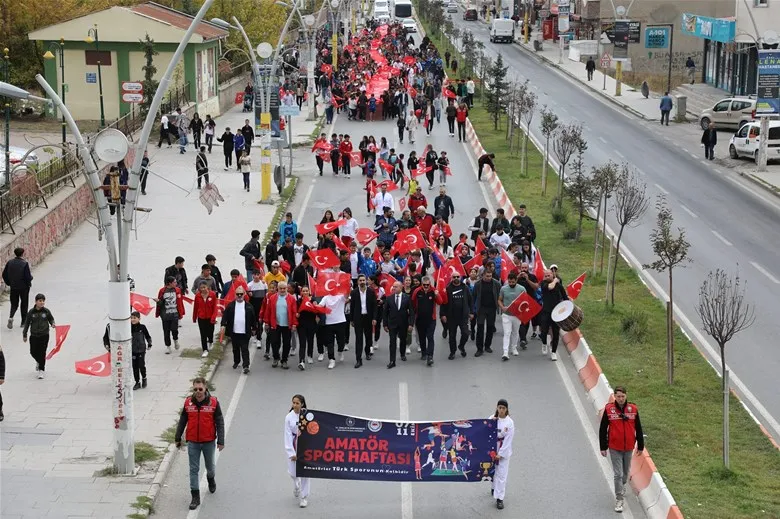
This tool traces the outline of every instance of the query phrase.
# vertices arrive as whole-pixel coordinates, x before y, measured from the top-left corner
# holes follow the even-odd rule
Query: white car
[[[10,154],[10,167],[13,171],[14,167],[20,163],[25,154],[28,150],[24,148],[13,146],[9,146]],[[27,166],[34,166],[38,164],[39,159],[35,152],[31,152],[24,161]],[[4,144],[0,144],[0,172],[5,172],[5,148]]]
[[[449,2],[451,3],[448,3],[446,8],[446,12],[451,13],[456,13],[458,12],[458,8],[457,3],[453,2]]]
[[[390,18],[389,14],[385,13],[381,13],[377,14],[375,13],[374,17],[373,17],[376,22],[381,25],[390,23]]]
[[[757,162],[760,142],[760,121],[755,121],[744,124],[731,138],[729,142],[729,154],[731,158],[736,159],[742,157],[747,157],[752,159]],[[769,121],[769,132],[767,146],[767,160],[775,160],[780,159],[780,120]]]
[[[414,19],[408,18],[404,19],[402,23],[403,27],[407,30],[407,32],[413,33],[417,33],[418,32],[418,28],[417,24]]]

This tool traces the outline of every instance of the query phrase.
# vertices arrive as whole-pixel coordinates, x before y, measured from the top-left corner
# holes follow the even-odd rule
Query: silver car
[[[24,148],[14,146],[10,146],[10,169],[13,170],[21,161],[25,154],[28,150]],[[0,144],[0,185],[5,185],[6,181],[5,160],[5,153],[6,149],[4,144]],[[28,166],[37,166],[39,161],[38,155],[34,152],[32,152],[25,158],[25,164]]]

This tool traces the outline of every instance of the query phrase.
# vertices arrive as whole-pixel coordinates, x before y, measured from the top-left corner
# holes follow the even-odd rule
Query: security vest
[[[635,425],[638,414],[638,409],[635,403],[626,402],[621,412],[616,403],[612,402],[605,406],[605,412],[609,421],[608,436],[608,445],[610,449],[620,451],[632,451],[636,442],[636,430]]]
[[[188,418],[186,432],[186,441],[202,443],[216,440],[216,426],[214,418],[218,402],[216,397],[210,396],[204,401],[199,406],[191,396],[186,398],[184,408],[187,413]]]

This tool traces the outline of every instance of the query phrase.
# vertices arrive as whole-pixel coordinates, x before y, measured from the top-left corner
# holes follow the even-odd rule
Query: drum
[[[581,325],[584,315],[582,309],[569,300],[565,300],[555,306],[552,313],[552,320],[558,324],[561,330],[567,332],[575,330]]]

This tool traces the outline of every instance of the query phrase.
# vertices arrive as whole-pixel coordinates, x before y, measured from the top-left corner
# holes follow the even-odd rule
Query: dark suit
[[[490,226],[490,222],[488,218],[484,218],[484,220],[478,216],[474,218],[472,227],[478,229],[471,232],[471,240],[476,241],[480,230],[483,230],[487,236]]]
[[[248,347],[252,332],[257,327],[257,313],[249,302],[244,303],[245,321],[245,328],[244,333],[234,333],[233,328],[235,313],[236,302],[234,301],[227,305],[222,315],[221,326],[225,328],[225,332],[231,339],[233,350],[234,367],[243,361],[242,368],[249,368],[249,351]]]
[[[350,312],[355,331],[356,340],[355,345],[355,353],[357,362],[361,360],[365,346],[365,354],[368,359],[373,345],[373,326],[372,321],[376,320],[377,310],[377,302],[376,293],[373,289],[366,287],[366,313],[363,314],[362,309],[360,288],[356,288],[352,290],[350,298]]]
[[[397,304],[397,295],[393,294],[386,296],[383,315],[384,325],[389,329],[390,347],[390,362],[395,363],[398,341],[400,341],[401,360],[406,360],[405,354],[406,348],[406,341],[409,323],[411,322],[411,307],[409,297],[402,292],[400,308]]]

